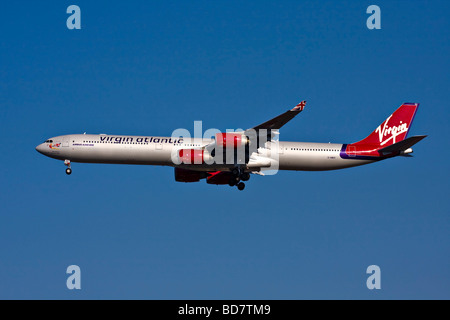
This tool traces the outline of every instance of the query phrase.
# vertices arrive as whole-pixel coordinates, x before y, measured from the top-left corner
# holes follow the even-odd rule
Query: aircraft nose
[[[45,147],[43,143],[41,144],[40,144],[35,148],[39,153],[44,154],[44,149]]]

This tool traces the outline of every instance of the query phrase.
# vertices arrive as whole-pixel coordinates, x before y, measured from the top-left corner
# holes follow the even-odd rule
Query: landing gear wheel
[[[243,173],[241,176],[241,180],[244,181],[248,181],[250,178],[250,174],[247,172]]]
[[[237,185],[238,190],[242,190],[240,191],[244,190],[245,186],[246,185],[242,182],[239,182]]]
[[[234,168],[232,169],[232,173],[234,176],[238,176],[239,174],[239,169],[238,168]]]
[[[66,159],[65,161],[64,159],[64,165],[68,166],[67,167],[66,172],[67,175],[70,175],[72,173],[71,164],[70,160]]]

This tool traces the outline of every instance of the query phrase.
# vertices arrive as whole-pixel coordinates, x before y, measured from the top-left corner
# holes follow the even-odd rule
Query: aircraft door
[[[284,146],[282,145],[278,142],[279,143],[275,144],[278,148],[278,152],[279,154],[283,154],[284,152]]]
[[[62,147],[69,147],[70,136],[63,136],[62,139]]]
[[[163,146],[162,139],[157,138],[155,139],[154,140],[155,146],[155,150],[161,150],[159,151],[163,150]]]

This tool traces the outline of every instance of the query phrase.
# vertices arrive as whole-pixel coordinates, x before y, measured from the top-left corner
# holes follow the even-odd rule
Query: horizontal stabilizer
[[[384,155],[396,152],[400,152],[404,151],[408,149],[426,137],[428,136],[426,135],[422,135],[418,136],[414,136],[401,141],[384,148],[378,150],[380,153]]]

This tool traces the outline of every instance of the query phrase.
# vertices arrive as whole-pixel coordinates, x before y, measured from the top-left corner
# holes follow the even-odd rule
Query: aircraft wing
[[[249,132],[257,132],[262,129],[268,130],[268,136],[270,141],[271,134],[269,130],[275,130],[279,129],[296,116],[302,111],[303,111],[306,104],[306,100],[302,101],[293,108],[281,114],[274,118],[252,128],[245,130],[244,134],[252,134]],[[211,152],[216,146],[216,141],[213,142],[203,147]]]
[[[274,118],[254,127],[250,129],[252,129],[257,131],[261,129],[265,129],[269,130],[274,129],[279,129],[296,116],[303,110],[306,104],[306,101],[302,101],[293,108],[292,109],[285,112],[285,113],[281,114]]]

